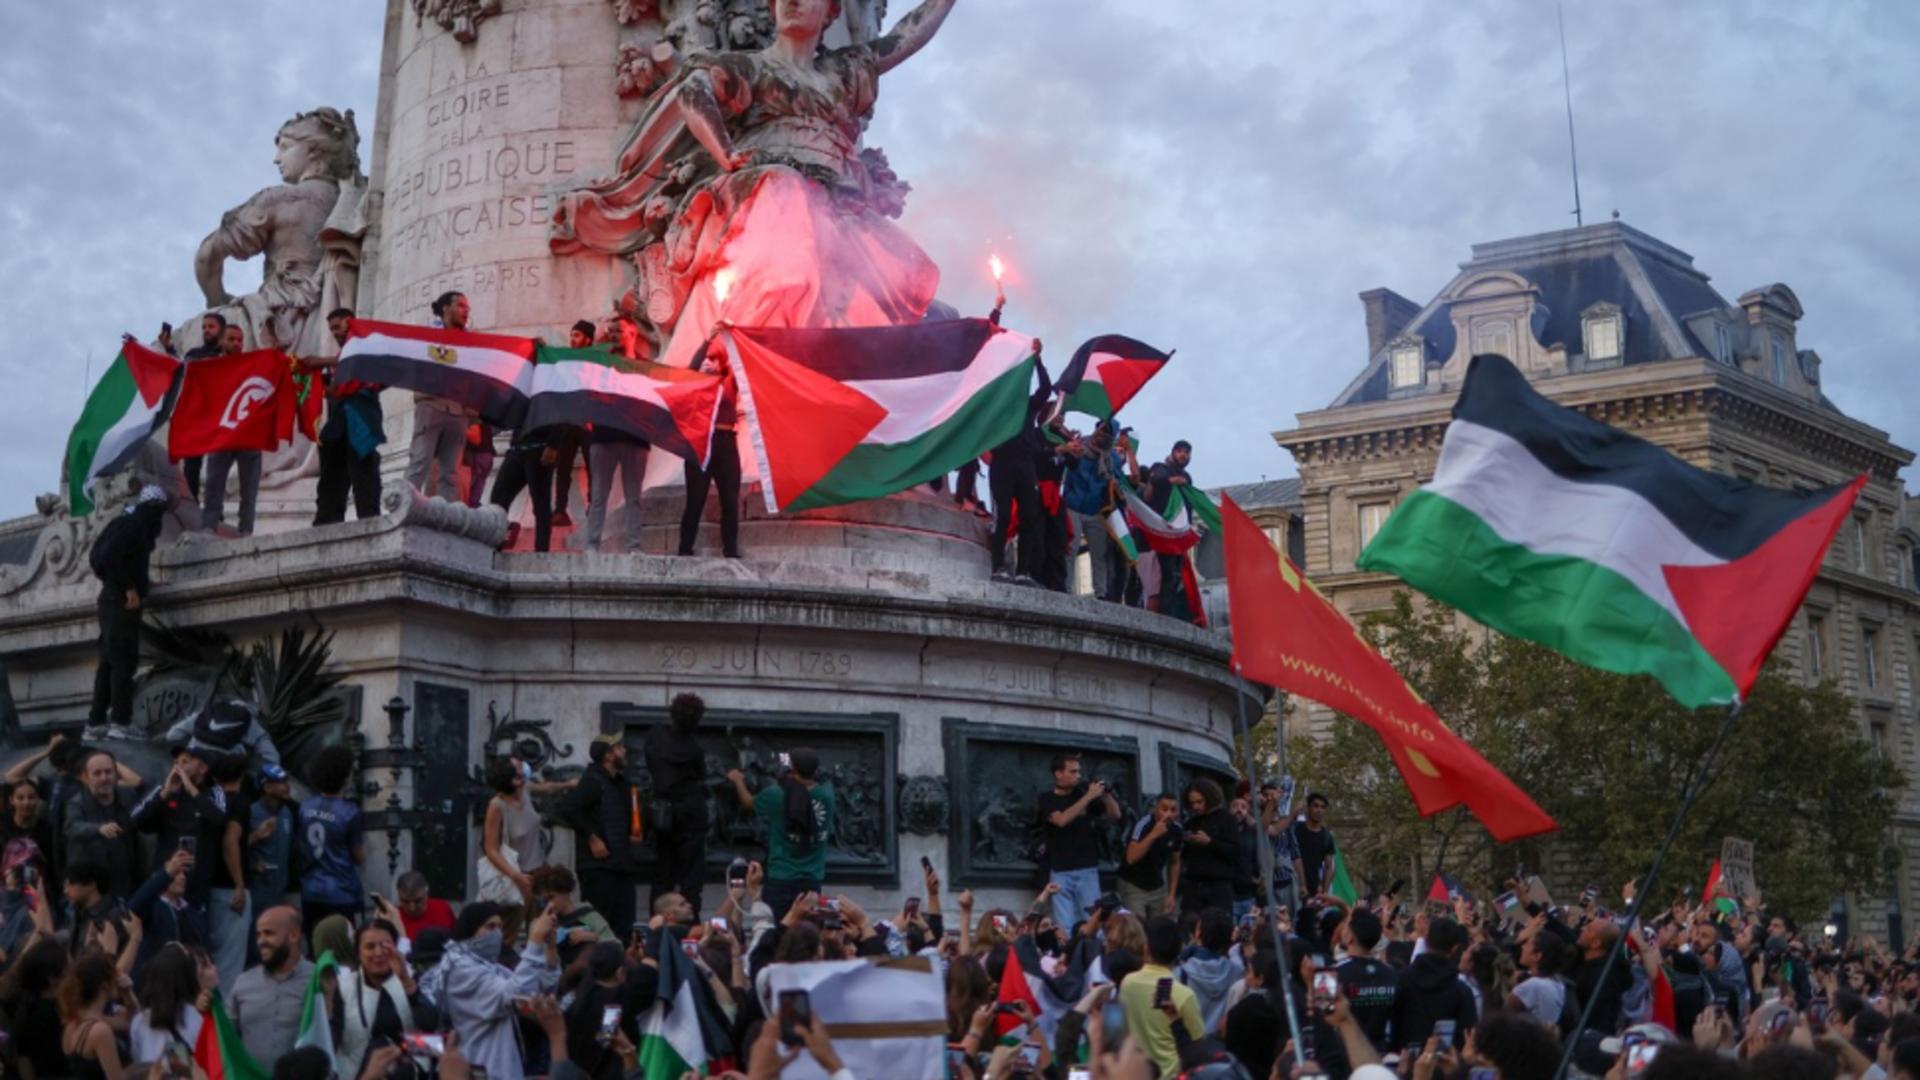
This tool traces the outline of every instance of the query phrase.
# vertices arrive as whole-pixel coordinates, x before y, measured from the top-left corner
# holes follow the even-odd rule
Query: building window
[[[1875,759],[1884,761],[1890,760],[1889,735],[1889,723],[1884,713],[1877,713],[1870,718],[1869,725],[1870,747]]]
[[[1358,507],[1359,519],[1360,545],[1361,551],[1369,544],[1387,520],[1391,507],[1389,503],[1368,503]]]
[[[1623,349],[1623,325],[1621,311],[1614,305],[1602,303],[1589,308],[1583,317],[1584,350],[1589,361],[1608,362],[1620,360]]]
[[[1878,688],[1880,681],[1881,663],[1879,655],[1879,629],[1863,623],[1861,630],[1861,662],[1864,686],[1869,689]]]
[[[1852,531],[1854,570],[1863,574],[1868,572],[1868,536],[1867,523],[1864,517],[1857,516],[1852,519]]]
[[[1424,379],[1424,366],[1421,345],[1417,342],[1406,342],[1393,345],[1390,355],[1390,379],[1392,389],[1400,389],[1422,385]]]
[[[1729,364],[1733,362],[1733,356],[1732,337],[1730,329],[1725,323],[1716,322],[1714,326],[1714,355],[1716,360],[1724,364]]]
[[[1772,381],[1778,386],[1785,387],[1788,361],[1786,344],[1782,338],[1775,336],[1772,340]]]
[[[1807,636],[1807,673],[1816,684],[1825,677],[1826,649],[1826,622],[1825,617],[1810,615],[1808,619]]]

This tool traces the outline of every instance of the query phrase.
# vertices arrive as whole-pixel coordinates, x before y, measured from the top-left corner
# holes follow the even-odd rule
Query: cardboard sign
[[[1754,844],[1750,841],[1729,837],[1724,839],[1721,856],[1722,889],[1730,896],[1742,899],[1759,893],[1753,867]]]

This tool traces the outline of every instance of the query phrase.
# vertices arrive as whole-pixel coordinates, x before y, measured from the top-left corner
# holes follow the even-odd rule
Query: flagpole
[[[1625,913],[1625,924],[1615,945],[1609,951],[1595,986],[1604,987],[1628,943],[1643,907],[1652,893],[1665,858],[1699,795],[1703,792],[1713,763],[1733,729],[1745,702],[1737,700],[1728,711],[1717,735],[1684,792],[1682,801],[1649,867]],[[1553,1080],[1564,1080],[1578,1045],[1578,1035],[1586,1030],[1599,997],[1597,992],[1586,1002],[1574,1034],[1568,1038]]]
[[[1275,943],[1280,962],[1281,976],[1279,983],[1290,1032],[1295,1066],[1304,1066],[1306,1060],[1299,1020],[1295,1010],[1291,987],[1294,974],[1286,945],[1287,935],[1277,925],[1279,915],[1273,883],[1273,851],[1264,816],[1255,810],[1256,827],[1260,833],[1256,851],[1269,925],[1273,927]],[[1235,694],[1240,731],[1243,738],[1243,755],[1245,776],[1250,786],[1250,799],[1257,808],[1260,791],[1252,727],[1247,718],[1245,693],[1236,687]],[[1276,715],[1276,739],[1279,721]],[[1234,671],[1238,675],[1238,663]]]

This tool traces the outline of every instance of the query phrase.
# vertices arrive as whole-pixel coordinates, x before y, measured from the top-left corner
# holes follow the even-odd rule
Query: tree
[[[1364,619],[1363,626],[1443,720],[1530,794],[1563,828],[1550,842],[1600,878],[1604,895],[1645,872],[1690,780],[1720,728],[1724,712],[1679,707],[1651,678],[1618,676],[1579,665],[1543,647],[1471,624],[1450,609],[1398,592],[1392,610]],[[1770,908],[1817,920],[1834,895],[1881,886],[1901,770],[1876,755],[1861,736],[1852,703],[1830,682],[1804,687],[1782,666],[1770,664],[1753,690],[1664,866],[1660,896],[1700,882],[1726,835],[1755,841],[1756,876]],[[1416,883],[1440,869],[1483,880],[1504,878],[1516,861],[1541,868],[1545,844],[1533,840],[1502,850],[1460,809],[1421,820],[1376,736],[1343,716],[1325,741],[1300,736],[1289,741],[1291,771],[1335,799],[1336,816],[1357,823],[1342,830],[1351,865],[1371,881],[1411,872]]]

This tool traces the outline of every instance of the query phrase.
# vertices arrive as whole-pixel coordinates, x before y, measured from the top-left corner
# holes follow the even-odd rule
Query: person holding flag
[[[381,487],[379,446],[385,438],[379,386],[355,380],[327,378],[327,417],[317,436],[320,473],[317,484],[315,526],[345,521],[349,490],[358,521],[380,516]],[[327,326],[337,345],[344,347],[349,341],[354,313],[344,306],[327,314]],[[336,367],[338,358],[307,362],[311,366]]]
[[[1173,497],[1175,486],[1192,486],[1192,480],[1188,471],[1192,455],[1191,443],[1183,439],[1175,442],[1167,459],[1150,467],[1143,499],[1156,514],[1164,516]],[[1156,553],[1160,579],[1155,609],[1164,614],[1174,614],[1184,586],[1185,555]]]
[[[262,450],[217,450],[205,456],[203,463],[202,504],[204,527],[216,530],[223,522],[228,476],[237,468],[240,500],[237,528],[241,536],[252,534],[263,460]],[[220,339],[221,357],[241,356],[245,344],[243,327],[236,323],[223,327]],[[228,404],[218,422],[224,427],[228,426],[229,412],[237,412],[232,402],[243,398],[228,398]],[[245,395],[248,384],[243,383],[235,395]]]

